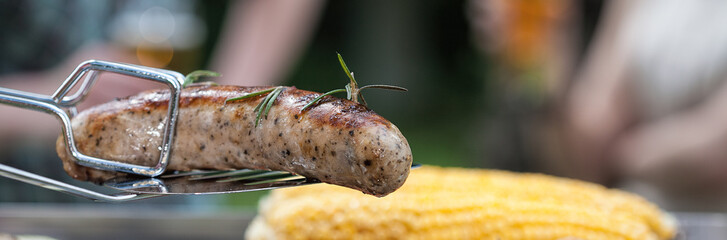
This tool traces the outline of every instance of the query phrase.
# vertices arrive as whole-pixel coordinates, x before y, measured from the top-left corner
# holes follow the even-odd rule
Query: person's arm
[[[615,139],[633,120],[633,116],[628,92],[629,58],[628,53],[619,40],[623,16],[628,9],[627,1],[612,1],[608,6],[583,66],[577,75],[567,100],[566,106],[565,139],[566,161],[563,165],[563,170],[567,176],[603,183],[611,180],[613,176],[609,153]]]
[[[60,129],[60,125],[54,117],[45,113],[22,109],[10,105],[0,104],[0,141],[5,142],[17,136],[25,135],[36,136],[40,135],[44,136],[52,134],[58,134]],[[51,95],[57,86],[53,86],[46,72],[40,72],[36,73],[30,73],[9,75],[0,77],[0,87],[47,95]],[[61,79],[58,83],[60,86]]]
[[[122,50],[106,44],[96,43],[89,43],[64,60],[58,66],[44,71],[19,73],[15,74],[0,76],[0,87],[45,95],[51,95],[81,62],[92,59],[138,64],[136,57]],[[53,137],[60,133],[60,124],[56,118],[49,114],[20,108],[3,104],[0,104],[0,142],[9,141],[16,136],[35,136],[41,138]],[[86,99],[81,104],[80,108],[105,102],[117,97],[127,96],[154,87],[162,87],[163,85],[110,73],[101,75]]]
[[[224,75],[215,82],[222,84],[230,84],[250,86],[269,85],[280,82],[300,54],[313,30],[324,2],[320,0],[308,1],[254,0],[250,1],[234,1],[226,22],[213,62],[213,69]]]
[[[647,180],[664,188],[676,189],[693,188],[697,186],[704,189],[711,189],[722,186],[727,180],[727,110],[727,84],[722,84],[721,88],[701,104],[693,108],[638,128],[620,138],[619,143],[615,149],[618,161],[618,170],[631,177]]]

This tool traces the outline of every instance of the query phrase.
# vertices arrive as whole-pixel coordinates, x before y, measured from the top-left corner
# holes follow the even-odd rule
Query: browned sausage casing
[[[226,99],[270,88],[266,87],[252,87],[193,85],[182,90],[176,135],[168,170],[214,169],[265,169],[286,171],[313,178],[329,183],[357,189],[368,194],[384,196],[399,188],[407,178],[412,160],[411,150],[406,140],[396,126],[363,105],[333,97],[326,97],[317,105],[300,113],[301,108],[320,94],[291,87],[285,88],[275,102],[266,119],[261,119],[258,127],[253,126],[256,114],[253,110],[264,96],[259,96],[232,102],[225,103]],[[79,151],[90,156],[130,163],[152,166],[158,161],[163,123],[166,119],[169,97],[168,89],[144,92],[137,95],[96,106],[80,113],[72,121],[74,135]],[[98,182],[106,180],[121,174],[81,166],[72,161],[65,149],[63,138],[59,137],[57,143],[57,152],[63,161],[66,172],[75,179]]]

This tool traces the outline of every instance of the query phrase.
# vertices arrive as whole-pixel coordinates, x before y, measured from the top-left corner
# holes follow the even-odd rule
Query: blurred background
[[[1,0],[0,11],[0,86],[49,95],[80,62],[87,59],[113,60],[169,69],[185,74],[197,69],[212,69],[225,75],[215,82],[240,85],[291,85],[302,89],[323,92],[344,86],[348,81],[337,61],[336,52],[341,53],[360,84],[389,84],[409,88],[407,93],[372,90],[364,94],[371,108],[397,125],[410,142],[415,162],[432,165],[487,168],[544,173],[580,179],[635,192],[672,211],[723,211],[726,207],[724,185],[727,175],[727,93],[723,81],[727,76],[727,52],[726,3],[709,1],[574,1],[570,0],[340,1],[28,1]],[[0,105],[0,163],[81,185],[65,175],[53,149],[59,128],[53,117]],[[118,208],[148,205],[172,205],[187,209],[254,209],[263,192],[216,196],[170,197],[113,205]],[[72,197],[0,177],[0,202],[19,204],[89,204],[87,200]],[[96,88],[96,103],[149,88],[106,76]]]

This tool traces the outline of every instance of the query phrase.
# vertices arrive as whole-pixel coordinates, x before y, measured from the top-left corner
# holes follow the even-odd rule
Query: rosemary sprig
[[[265,118],[266,117],[267,117],[270,110],[274,102],[280,94],[281,93],[283,88],[282,87],[278,87],[272,92],[267,96],[271,96],[267,103],[266,104],[265,109],[263,114]],[[256,121],[260,121],[259,120],[260,116],[258,116]],[[257,126],[257,122],[256,123]]]
[[[197,70],[192,72],[185,76],[185,80],[182,85],[184,88],[188,85],[198,81],[200,77],[217,77],[221,76],[221,74],[216,72],[205,70]]]
[[[257,96],[267,94],[263,100],[252,110],[256,112],[255,128],[259,125],[259,122],[262,117],[267,117],[270,110],[273,104],[282,91],[284,87],[281,86],[255,92],[247,94],[243,96],[226,99],[225,103],[232,101],[235,101]]]
[[[385,89],[389,90],[404,91],[409,91],[405,88],[397,86],[377,84],[373,85],[367,85],[362,87],[358,87],[358,84],[355,79],[354,73],[350,71],[342,57],[338,52],[337,54],[338,58],[342,68],[350,80],[350,83],[346,84],[344,89],[338,89],[332,90],[317,97],[307,104],[300,110],[301,112],[307,109],[313,105],[317,103],[324,97],[333,94],[343,92],[345,91],[347,94],[347,99],[358,103],[360,98],[362,105],[367,105],[366,101],[361,94],[361,90],[372,88]]]
[[[357,103],[361,100],[362,104],[366,105],[366,101],[361,94],[361,90],[369,88],[375,88],[402,91],[409,91],[405,88],[396,86],[376,84],[377,85],[367,85],[359,88],[354,76],[354,73],[349,70],[345,62],[340,54],[337,54],[340,63],[344,71],[351,81],[346,85],[344,89],[335,89],[318,96],[308,103],[300,110],[301,112],[319,102],[323,97],[345,91],[348,99]],[[262,95],[267,94],[265,97],[254,109],[256,113],[255,127],[259,126],[260,118],[267,117],[272,106],[279,95],[283,91],[284,87],[275,87],[247,94],[243,96],[230,98],[225,100],[225,103]],[[188,79],[193,78],[190,82],[196,81],[196,78],[200,76],[214,76],[212,75],[206,75],[210,73],[220,75],[216,73],[202,70],[203,71],[196,71],[190,74],[185,81],[186,84]],[[190,76],[196,73],[196,75]]]
[[[263,90],[256,92],[255,92],[238,97],[237,97],[226,99],[226,102],[233,101],[241,100],[244,99],[268,93],[274,90],[276,88],[272,88],[264,90]]]
[[[321,99],[326,96],[337,93],[347,91],[346,89],[337,89],[330,91],[321,95],[320,95],[304,106],[301,110],[302,111],[313,105],[319,101]]]

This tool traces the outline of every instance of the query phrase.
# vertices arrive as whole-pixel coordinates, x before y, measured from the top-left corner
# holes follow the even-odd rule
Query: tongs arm
[[[62,192],[68,194],[85,198],[96,201],[111,202],[121,202],[156,197],[162,195],[148,194],[124,193],[120,193],[116,195],[109,195],[93,191],[65,183],[45,177],[25,171],[5,165],[0,164],[0,176],[2,176],[38,186],[52,190]]]

